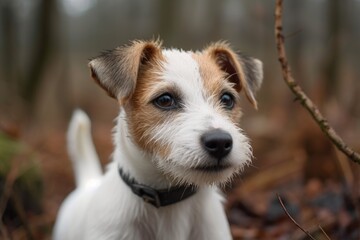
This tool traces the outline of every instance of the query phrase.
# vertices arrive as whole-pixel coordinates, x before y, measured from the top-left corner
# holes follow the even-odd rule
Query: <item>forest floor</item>
[[[224,190],[227,199],[226,210],[234,239],[350,239],[360,239],[360,231],[359,210],[360,206],[359,189],[359,167],[349,161],[341,154],[337,152],[318,130],[308,129],[293,135],[283,135],[284,132],[263,134],[259,136],[251,136],[255,159],[251,166],[244,170],[244,174]],[[12,156],[9,171],[0,179],[2,190],[0,198],[0,213],[5,213],[2,218],[0,239],[51,239],[51,233],[58,209],[63,199],[74,189],[74,181],[71,166],[66,151],[64,129],[57,129],[39,134],[31,130],[20,139],[16,129],[3,126],[0,132],[8,138],[27,146]],[[40,204],[36,203],[31,194],[23,194],[16,185],[23,171],[29,163],[29,158],[34,159],[41,181]],[[103,164],[105,166],[112,151],[111,132],[112,126],[98,124],[93,127],[94,141]]]

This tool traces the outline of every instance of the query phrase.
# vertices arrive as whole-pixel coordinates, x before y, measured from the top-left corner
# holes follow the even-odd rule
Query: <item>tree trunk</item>
[[[53,17],[56,12],[56,0],[42,0],[39,6],[39,14],[37,19],[35,32],[36,31],[38,32],[34,35],[37,37],[33,50],[33,55],[29,70],[25,77],[21,87],[21,94],[24,99],[29,106],[33,107],[37,91],[41,85],[42,75],[51,51],[52,41],[52,37]]]

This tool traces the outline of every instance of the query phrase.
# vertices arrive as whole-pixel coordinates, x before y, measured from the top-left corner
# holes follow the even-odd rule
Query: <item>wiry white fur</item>
[[[172,239],[176,240],[195,239],[231,239],[229,228],[221,202],[222,198],[215,187],[203,187],[193,196],[181,202],[158,209],[147,203],[132,193],[128,186],[120,179],[118,172],[118,164],[140,182],[158,188],[163,188],[169,186],[169,182],[152,163],[152,159],[143,152],[129,140],[125,118],[124,111],[121,111],[114,136],[116,148],[113,156],[114,160],[108,167],[107,171],[97,186],[91,185],[77,189],[71,193],[63,204],[59,212],[54,231],[54,240],[83,239],[89,240],[106,239],[156,239],[163,240]]]
[[[159,157],[155,159],[158,166],[162,170],[175,178],[178,182],[182,183],[195,184],[201,186],[216,183],[224,183],[230,180],[231,176],[242,169],[244,165],[249,163],[251,158],[251,149],[247,138],[242,134],[240,129],[236,128],[230,121],[224,117],[220,116],[205,105],[200,105],[189,109],[187,108],[184,113],[181,113],[175,120],[170,123],[165,123],[155,128],[154,133],[158,141],[166,142],[170,142],[171,150],[170,156],[165,161]],[[230,168],[221,172],[211,173],[204,173],[191,169],[193,168],[208,165],[211,160],[206,152],[201,146],[200,138],[203,133],[214,128],[212,122],[217,122],[221,123],[221,129],[227,131],[233,137],[233,148],[230,154],[221,161],[232,164]]]
[[[177,182],[182,183],[201,185],[226,182],[230,179],[232,175],[243,168],[245,164],[249,163],[251,158],[251,149],[247,137],[242,134],[241,130],[234,125],[228,117],[221,113],[218,100],[206,92],[200,75],[198,63],[191,57],[191,53],[180,51],[165,51],[164,54],[166,60],[163,67],[164,71],[161,75],[162,80],[172,84],[181,90],[183,107],[182,112],[176,115],[176,118],[159,126],[155,126],[149,134],[155,139],[165,144],[170,143],[171,148],[171,152],[168,159],[155,158],[156,165],[164,172],[175,178]],[[205,150],[201,147],[200,139],[202,134],[214,128],[219,128],[229,133],[233,139],[233,150],[223,161],[231,164],[233,167],[219,173],[202,173],[191,168],[205,165],[209,162],[209,157]]]
[[[89,184],[96,183],[98,179],[102,177],[102,172],[99,160],[92,141],[90,130],[91,126],[90,121],[86,114],[80,110],[76,110],[70,123],[67,139],[68,141],[68,150],[71,157],[76,178],[76,183],[77,187],[84,187]]]
[[[103,176],[97,180],[98,185],[79,184],[75,191],[67,198],[60,209],[54,232],[54,240],[84,239],[88,240],[109,239],[162,239],[167,240],[204,239],[208,240],[223,239],[232,239],[222,204],[222,198],[217,189],[213,184],[226,182],[246,164],[250,161],[251,149],[247,139],[228,117],[221,114],[220,107],[213,96],[208,96],[204,89],[197,62],[192,58],[190,53],[176,50],[167,50],[162,52],[166,59],[164,63],[164,71],[160,74],[162,80],[174,85],[181,90],[185,108],[170,122],[166,122],[161,125],[155,126],[147,132],[155,141],[170,144],[171,150],[168,158],[162,159],[156,154],[150,154],[139,148],[133,141],[128,131],[127,117],[124,109],[120,109],[114,136],[115,148],[112,162]],[[138,182],[159,189],[170,187],[178,183],[190,183],[200,186],[198,192],[193,196],[178,203],[157,209],[132,193],[130,189],[121,179],[118,173],[119,166],[132,176]],[[233,139],[233,150],[224,160],[231,164],[231,168],[219,173],[201,173],[190,168],[204,164],[208,159],[207,154],[201,147],[199,138],[203,132],[215,128],[220,128],[230,133]],[[90,128],[83,128],[87,133],[70,127],[69,142],[74,142],[81,136],[86,137],[90,143]],[[86,166],[78,165],[84,169],[98,161],[92,145],[88,144],[86,150],[90,161],[84,161]],[[78,154],[83,146],[74,144],[71,156],[75,163],[82,161]],[[74,118],[71,124],[79,125],[80,119]],[[86,181],[91,179],[80,175],[75,176]]]

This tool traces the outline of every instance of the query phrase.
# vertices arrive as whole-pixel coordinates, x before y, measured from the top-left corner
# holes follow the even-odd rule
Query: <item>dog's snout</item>
[[[219,160],[229,154],[232,148],[233,142],[232,138],[230,134],[223,130],[218,129],[214,129],[205,133],[201,136],[201,142],[203,146],[204,149],[212,156]]]

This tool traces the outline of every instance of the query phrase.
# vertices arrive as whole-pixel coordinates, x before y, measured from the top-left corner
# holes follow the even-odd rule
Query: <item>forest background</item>
[[[91,117],[95,144],[105,167],[112,152],[111,132],[118,109],[116,102],[108,97],[90,78],[87,62],[101,51],[125,44],[134,39],[148,39],[160,37],[166,47],[197,50],[214,41],[227,40],[233,48],[262,60],[264,67],[264,82],[258,94],[259,110],[255,112],[245,100],[241,125],[251,139],[255,156],[252,164],[238,180],[224,190],[228,199],[226,207],[234,238],[243,239],[305,239],[309,237],[290,220],[291,215],[313,235],[321,239],[359,239],[360,174],[359,166],[351,162],[330,143],[283,82],[274,35],[274,17],[275,1],[261,0],[173,0],[121,0],[0,0],[0,189],[1,239],[49,239],[56,214],[62,200],[75,187],[71,166],[67,156],[65,136],[68,122],[74,109],[81,108]],[[284,33],[289,61],[294,76],[343,139],[356,150],[360,150],[360,101],[358,93],[360,89],[360,0],[292,0],[284,2]],[[286,204],[281,206],[277,193]]]

